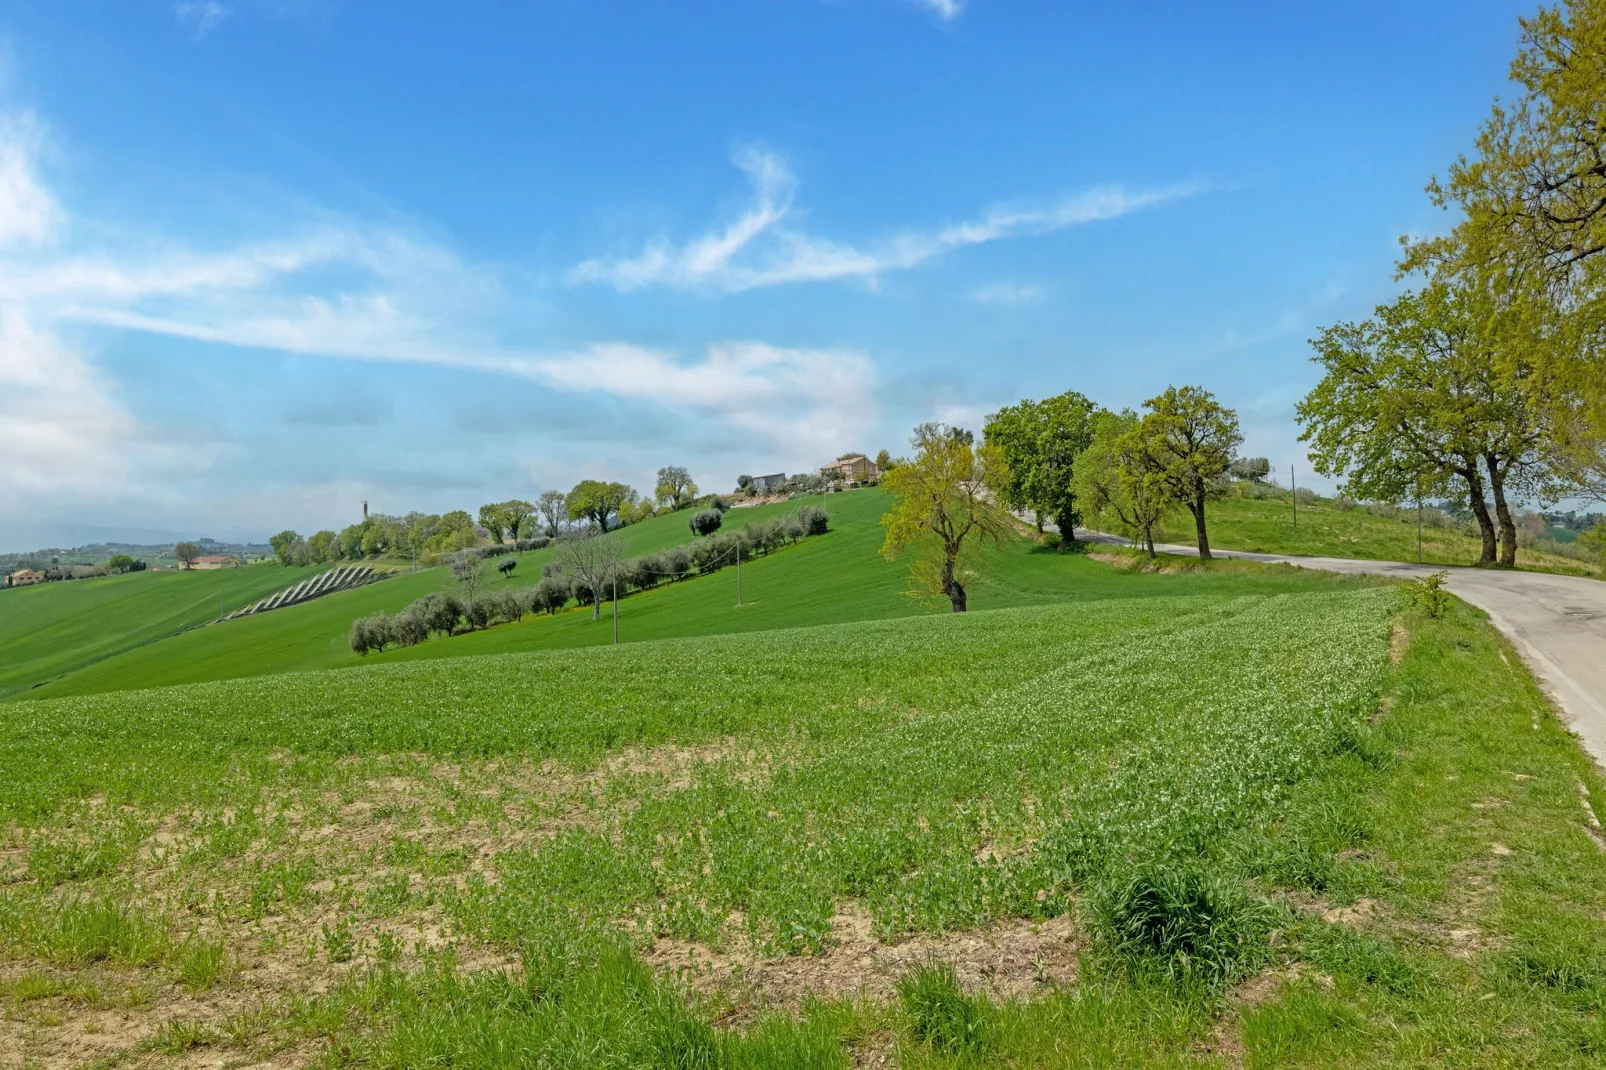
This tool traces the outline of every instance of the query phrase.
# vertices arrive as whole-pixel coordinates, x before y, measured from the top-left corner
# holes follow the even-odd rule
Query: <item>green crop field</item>
[[[736,571],[730,568],[620,599],[620,633],[624,642],[921,615],[947,611],[908,598],[908,567],[878,557],[886,495],[873,489],[829,496],[833,531],[742,565],[743,608],[737,608]],[[30,693],[35,697],[51,697],[361,664],[346,642],[352,619],[381,610],[396,611],[420,595],[451,584],[446,569],[435,569],[303,605],[196,631],[101,662]],[[1101,598],[1219,589],[1237,579],[1205,573],[1169,582],[1118,573],[1078,555],[1048,553],[1022,537],[991,558],[972,595],[973,608],[995,608]],[[590,610],[572,608],[562,613],[368,656],[367,660],[404,660],[613,643],[612,618],[593,624]],[[616,533],[632,555],[653,552],[690,539],[684,512],[629,527]],[[492,580],[489,590],[535,583],[551,551],[524,553],[512,578]],[[730,511],[726,524],[731,527],[793,511],[794,503]]]
[[[317,570],[258,566],[210,571],[152,571],[51,583],[0,591],[0,697],[200,625],[314,574]]]
[[[1400,615],[1392,589],[1309,574],[1249,571],[1140,578],[1146,594],[569,650],[407,662],[0,705],[0,1044],[19,1064],[69,1051],[78,1063],[286,1061],[370,1067],[552,1065],[665,1066],[1031,1065],[1593,1065],[1606,1047],[1597,1012],[1606,989],[1606,863],[1584,817],[1602,782],[1487,624],[1461,606],[1445,621]]]
[[[1417,531],[1412,510],[1402,510],[1398,520],[1375,516],[1360,509],[1340,509],[1329,499],[1298,507],[1297,531],[1288,500],[1229,498],[1207,504],[1208,531],[1212,548],[1258,552],[1415,562],[1417,558]],[[1478,561],[1480,542],[1456,528],[1426,528],[1422,532],[1423,562],[1434,564],[1469,565]],[[1600,576],[1599,566],[1565,556],[1518,548],[1517,566]],[[1177,509],[1156,532],[1156,541],[1193,545],[1196,539],[1191,513]]]
[[[34,697],[148,686],[352,664],[358,660],[346,643],[351,620],[378,611],[396,611],[415,599],[452,583],[446,568],[399,574],[378,584],[327,596],[315,601],[174,636],[181,625],[167,623],[165,601],[146,597],[153,591],[195,599],[177,608],[193,610],[183,626],[194,627],[333,565],[305,569],[268,566],[204,573],[153,573],[42,585],[0,595],[0,697],[7,692],[6,680],[15,673],[19,688],[55,680],[33,693]],[[631,554],[650,553],[690,539],[686,513],[652,519],[617,533]],[[512,581],[515,585],[537,581],[550,550],[518,555],[519,569]],[[733,524],[790,511],[791,507],[769,506],[732,512]],[[28,639],[13,663],[7,631]],[[10,604],[12,595],[32,600]]]

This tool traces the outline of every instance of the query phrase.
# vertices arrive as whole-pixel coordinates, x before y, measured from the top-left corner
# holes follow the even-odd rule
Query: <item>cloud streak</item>
[[[929,230],[905,232],[864,248],[813,236],[792,223],[797,182],[783,157],[768,150],[746,149],[735,154],[732,162],[746,174],[754,195],[748,208],[726,227],[678,245],[660,238],[632,257],[586,260],[570,272],[571,283],[608,283],[623,293],[654,286],[725,294],[792,283],[856,280],[874,287],[884,275],[914,267],[963,248],[1020,237],[1036,236],[1121,216],[1190,196],[1196,187],[1186,184],[1138,190],[1116,185],[1098,187],[1043,204],[997,205],[973,220]]]

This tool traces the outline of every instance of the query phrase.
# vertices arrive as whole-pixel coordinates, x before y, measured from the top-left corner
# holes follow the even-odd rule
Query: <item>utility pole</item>
[[[1293,514],[1293,530],[1297,533],[1297,487],[1295,479],[1295,466],[1291,463],[1290,468],[1291,496],[1291,503]]]
[[[615,646],[619,644],[618,612],[617,597],[617,571],[615,570],[612,576],[613,628],[614,642]]]
[[[738,607],[743,606],[741,571],[741,562],[742,556],[740,543],[736,548],[737,563],[738,599]]]
[[[1422,533],[1423,517],[1421,496],[1419,491],[1417,498],[1417,539],[1418,563],[1421,564],[1423,559],[1422,540]]]

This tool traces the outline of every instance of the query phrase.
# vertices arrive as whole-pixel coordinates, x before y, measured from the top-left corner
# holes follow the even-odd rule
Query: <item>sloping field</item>
[[[199,625],[314,574],[321,570],[257,567],[208,571],[153,571],[51,583],[0,592],[0,697]]]
[[[394,612],[425,594],[451,585],[450,571],[441,567],[400,573],[374,585],[175,636],[181,626],[167,621],[173,610],[164,599],[183,597],[183,626],[193,628],[332,566],[325,565],[306,570],[268,566],[203,573],[154,573],[46,585],[0,594],[0,697],[6,693],[6,680],[16,678],[18,689],[49,681],[34,697],[123,689],[354,664],[358,660],[346,643],[351,620],[380,611]],[[644,521],[614,534],[633,554],[648,553],[691,540],[685,512]],[[537,582],[550,550],[519,554],[513,585]],[[794,507],[768,506],[732,512],[733,524],[789,512]],[[172,580],[205,581],[183,588]]]
[[[1361,509],[1338,509],[1330,499],[1298,507],[1297,529],[1287,500],[1229,498],[1208,503],[1206,516],[1212,547],[1254,552],[1357,558],[1402,562],[1417,562],[1417,531],[1412,513],[1403,510],[1399,519],[1374,516]],[[1421,536],[1424,564],[1471,565],[1478,560],[1482,543],[1456,528],[1425,528]],[[1517,558],[1518,567],[1538,568],[1582,575],[1601,575],[1600,567],[1576,559],[1519,547]],[[1191,515],[1181,509],[1168,516],[1155,535],[1156,541],[1192,545],[1197,541]]]
[[[1606,849],[1589,818],[1606,788],[1492,628],[1459,606],[1446,621],[1398,615],[1392,590],[1221,574],[1238,588],[570,650],[430,660],[0,706],[0,1061],[22,1065],[617,1066],[1333,1065],[1592,1066],[1606,1050]]]
[[[55,697],[371,663],[612,644],[611,613],[593,624],[590,610],[573,608],[554,617],[528,617],[522,622],[359,659],[346,640],[352,619],[380,610],[397,611],[417,596],[451,583],[447,570],[437,569],[414,576],[399,576],[380,585],[201,630],[112,659],[38,689],[31,697]],[[948,611],[910,598],[907,566],[879,558],[886,495],[872,489],[829,495],[832,531],[741,566],[744,606],[737,608],[737,574],[733,567],[630,596],[620,601],[620,635],[624,642],[927,615]],[[1211,574],[1161,578],[1121,573],[1077,555],[1045,552],[1023,537],[987,559],[985,572],[972,586],[971,607],[985,609],[1118,597],[1142,597],[1239,589],[1243,577]],[[689,539],[684,513],[627,527],[617,534],[632,555],[651,552]],[[512,579],[491,581],[490,589],[536,583],[550,551],[522,554]],[[1322,583],[1289,568],[1283,578],[1269,573],[1260,581],[1266,590],[1305,590]],[[795,503],[730,511],[728,528],[791,511]]]
[[[182,983],[274,1001],[324,989],[356,963],[397,971],[388,983],[398,999],[451,961],[525,970],[530,983],[570,992],[539,1012],[487,1025],[506,1042],[537,1047],[599,1042],[617,1065],[643,1065],[667,1030],[707,1031],[701,1012],[665,985],[672,965],[698,965],[707,991],[734,991],[775,969],[774,989],[745,992],[753,1013],[806,987],[891,991],[892,978],[872,970],[812,978],[843,940],[857,940],[873,962],[899,941],[1005,928],[1037,949],[995,980],[998,995],[1074,978],[1078,939],[1063,918],[1089,889],[1116,886],[1143,864],[1208,856],[1284,800],[1299,781],[1348,747],[1376,704],[1384,673],[1392,593],[1375,589],[1272,596],[1155,598],[923,618],[565,652],[401,664],[9,706],[0,711],[0,811],[17,821],[0,908],[0,940],[10,961],[121,961],[195,1012]],[[395,1065],[418,1065],[413,1029],[363,1015],[334,1028]],[[115,932],[91,950],[73,942],[82,911],[115,912]],[[588,981],[598,960],[637,979],[617,992]],[[1245,953],[1222,946],[1208,970],[1225,976]],[[259,1030],[306,1028],[294,1013],[262,1017]],[[201,945],[229,970],[185,967]],[[467,1041],[448,1032],[427,1042],[436,1055]],[[98,1043],[91,1033],[72,1041],[85,1054]]]

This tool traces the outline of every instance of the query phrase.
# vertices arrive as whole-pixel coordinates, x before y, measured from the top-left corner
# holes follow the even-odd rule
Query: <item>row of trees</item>
[[[598,619],[602,602],[698,574],[709,574],[754,555],[764,555],[786,544],[828,531],[829,521],[824,509],[807,505],[790,516],[751,523],[740,529],[644,556],[626,559],[622,541],[589,527],[563,536],[538,585],[488,590],[485,553],[469,550],[454,556],[451,568],[458,587],[454,592],[428,594],[394,615],[382,613],[353,621],[349,636],[351,648],[359,654],[418,643],[433,634],[450,635],[519,619],[527,613],[555,613],[572,603],[593,606],[593,620]],[[510,559],[496,567],[506,578],[512,571]]]
[[[1514,564],[1517,543],[1514,501],[1579,495],[1606,501],[1606,49],[1606,5],[1594,0],[1572,0],[1523,21],[1523,44],[1510,72],[1522,91],[1513,103],[1495,106],[1473,149],[1427,188],[1438,205],[1458,208],[1463,218],[1447,236],[1405,243],[1398,271],[1419,284],[1363,321],[1331,325],[1313,343],[1325,378],[1298,407],[1317,470],[1343,478],[1346,493],[1388,500],[1448,493],[1465,496],[1480,526],[1483,563]]]
[[[1042,401],[1025,400],[990,417],[980,446],[969,431],[936,422],[918,426],[912,439],[914,458],[895,461],[881,481],[897,502],[882,520],[885,531],[882,554],[892,560],[913,548],[915,594],[948,598],[955,613],[968,608],[966,584],[975,571],[974,556],[987,547],[997,547],[1011,528],[1010,511],[1032,511],[1041,532],[1046,517],[1058,527],[1061,539],[1069,542],[1085,513],[1112,519],[1154,554],[1153,530],[1167,510],[1181,504],[1193,515],[1200,557],[1210,558],[1205,503],[1226,492],[1229,470],[1236,464],[1246,478],[1263,478],[1270,467],[1261,459],[1235,459],[1241,440],[1236,414],[1200,387],[1173,387],[1144,403],[1144,413],[1104,411],[1081,394],[1070,392]]]
[[[626,483],[582,480],[569,491],[547,490],[533,502],[517,498],[482,505],[475,516],[461,509],[442,514],[412,512],[400,517],[374,513],[338,532],[326,530],[305,537],[293,530],[284,530],[269,539],[276,558],[284,565],[310,565],[379,556],[398,556],[434,563],[439,557],[510,540],[525,542],[541,538],[555,539],[579,526],[605,531],[694,504],[699,490],[686,468],[672,465],[658,469],[655,497],[647,500]]]
[[[1153,530],[1168,509],[1181,504],[1193,515],[1200,557],[1210,558],[1205,502],[1223,492],[1229,469],[1237,462],[1244,478],[1263,478],[1270,469],[1264,458],[1234,460],[1242,440],[1236,413],[1218,403],[1210,392],[1194,386],[1173,387],[1144,403],[1144,413],[1106,411],[1074,390],[1042,401],[1028,400],[1004,408],[990,418],[983,433],[988,447],[998,451],[997,462],[988,467],[988,484],[1003,504],[1014,511],[1032,511],[1041,532],[1044,518],[1050,518],[1067,541],[1088,514],[1109,517],[1153,552]]]

